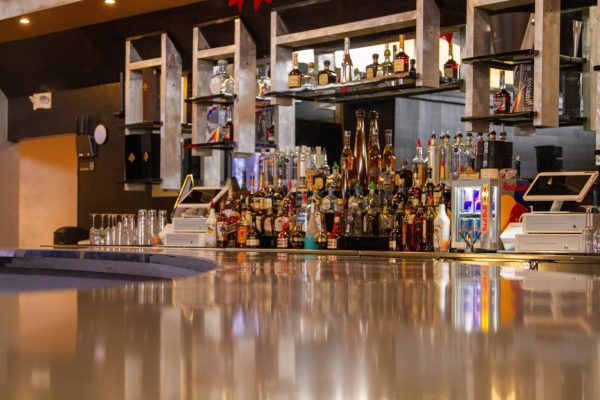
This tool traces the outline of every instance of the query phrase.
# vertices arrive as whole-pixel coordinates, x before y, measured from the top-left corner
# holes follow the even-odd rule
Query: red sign
[[[481,202],[482,206],[481,211],[481,223],[482,221],[481,227],[482,233],[488,232],[489,202],[489,188],[488,184],[483,184],[481,192]]]
[[[239,12],[242,12],[244,0],[228,0],[228,6],[233,6],[237,4]],[[255,13],[260,7],[263,1],[267,3],[271,4],[272,0],[254,0],[254,9]]]

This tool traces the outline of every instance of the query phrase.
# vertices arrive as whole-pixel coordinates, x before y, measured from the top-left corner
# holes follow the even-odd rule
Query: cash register
[[[586,227],[586,213],[580,212],[560,211],[564,201],[572,201],[581,203],[598,177],[598,172],[544,172],[537,175],[537,176],[523,197],[530,204],[537,202],[553,202],[550,211],[542,212],[533,211],[522,215],[522,233],[514,234],[515,252],[580,253],[585,252],[585,244],[583,232]],[[593,228],[600,227],[600,214],[592,214],[589,223],[593,224]]]
[[[225,199],[225,195],[228,191],[228,187],[222,187],[194,186],[193,178],[189,175],[185,180],[180,191],[173,210],[172,217],[172,224],[167,225],[161,233],[161,238],[165,246],[188,247],[205,247],[208,213],[211,206],[216,208],[220,201]]]

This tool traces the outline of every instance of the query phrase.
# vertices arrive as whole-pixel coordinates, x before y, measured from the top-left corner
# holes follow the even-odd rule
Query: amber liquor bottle
[[[318,72],[318,84],[321,85],[325,85],[329,84],[336,83],[337,77],[335,73],[331,70],[330,69],[330,62],[331,61],[328,60],[324,61],[324,69]]]
[[[360,109],[356,111],[357,123],[356,134],[353,152],[354,162],[354,177],[356,178],[360,188],[368,188],[368,178],[367,163],[368,161],[367,146],[365,134],[365,111]]]
[[[395,155],[393,146],[392,141],[393,143],[393,131],[390,129],[386,129],[385,134],[385,145],[382,156],[382,169],[389,167],[393,172],[395,169]]]
[[[458,76],[458,63],[454,60],[453,55],[453,47],[452,42],[449,42],[449,54],[448,59],[444,65],[444,81],[453,81],[457,80]]]
[[[434,221],[435,218],[433,202],[433,198],[427,199],[427,206],[424,214],[422,218],[422,236],[421,251],[433,251]]]
[[[409,59],[408,55],[404,51],[404,35],[400,33],[399,38],[399,48],[397,53],[394,59],[393,68],[394,74],[403,77],[408,76],[409,72]]]
[[[510,112],[511,106],[511,97],[510,93],[506,90],[505,79],[505,71],[501,69],[500,74],[500,89],[494,93],[493,99],[494,105],[494,114],[499,114],[506,113]]]
[[[288,86],[290,89],[297,88],[301,87],[303,75],[298,66],[298,54],[294,52],[293,57],[293,69],[289,72],[288,77]]]
[[[394,228],[392,230],[390,234],[389,241],[389,251],[404,251],[403,244],[402,236],[403,226],[403,213],[399,212],[396,212]]]
[[[379,55],[376,53],[372,55],[373,63],[367,66],[366,69],[366,79],[370,79],[374,78],[378,76],[378,72],[380,68],[379,61],[378,63]]]

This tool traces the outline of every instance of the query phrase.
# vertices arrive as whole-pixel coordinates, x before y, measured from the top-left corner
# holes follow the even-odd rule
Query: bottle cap
[[[418,139],[417,140],[417,144],[416,145],[417,147],[421,147],[421,142],[420,138]]]

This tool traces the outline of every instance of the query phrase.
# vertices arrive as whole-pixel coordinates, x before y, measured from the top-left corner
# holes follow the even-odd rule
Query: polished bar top
[[[82,291],[68,290],[0,295],[0,399],[433,399],[600,399],[600,279],[596,276],[520,269],[470,261],[396,258],[346,254],[337,255],[174,250],[170,253],[196,257],[216,265],[216,269],[190,277]]]

